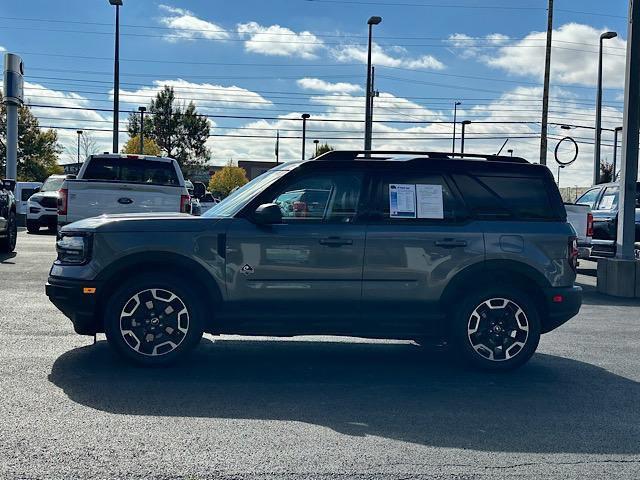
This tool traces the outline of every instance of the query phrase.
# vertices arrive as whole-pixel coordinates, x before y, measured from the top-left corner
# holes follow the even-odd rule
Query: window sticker
[[[389,184],[390,217],[391,218],[416,218],[416,186],[411,184]]]
[[[611,210],[614,208],[615,194],[610,194],[612,195],[605,195],[602,200],[600,204],[600,209],[605,210]]]
[[[442,185],[436,185],[418,184],[416,185],[417,201],[417,210],[418,218],[429,219],[444,219],[443,190]]]

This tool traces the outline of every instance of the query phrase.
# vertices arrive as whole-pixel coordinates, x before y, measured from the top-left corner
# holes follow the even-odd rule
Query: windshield
[[[56,191],[60,189],[64,181],[64,177],[49,177],[44,183],[40,190],[42,192],[52,191]]]
[[[287,170],[270,170],[238,189],[219,203],[206,212],[202,217],[232,217],[237,213],[249,202],[270,185],[287,173]]]

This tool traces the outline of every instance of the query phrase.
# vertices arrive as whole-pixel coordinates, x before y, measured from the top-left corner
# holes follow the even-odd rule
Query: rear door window
[[[559,220],[559,214],[553,204],[544,178],[532,176],[525,177],[489,175],[453,174],[453,178],[464,198],[471,215],[480,219],[550,220]]]
[[[134,158],[107,157],[105,158],[93,158],[90,160],[87,168],[83,175],[83,179],[90,180],[112,181],[158,185],[179,186],[179,180],[176,171],[172,162],[152,161]]]
[[[597,210],[613,211],[617,210],[619,201],[619,186],[613,186],[606,188],[598,204]]]

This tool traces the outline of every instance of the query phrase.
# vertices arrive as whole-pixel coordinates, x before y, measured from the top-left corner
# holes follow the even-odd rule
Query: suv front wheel
[[[174,275],[146,274],[134,278],[124,284],[108,299],[104,317],[105,334],[110,345],[122,356],[139,364],[147,366],[163,366],[174,362],[183,357],[197,345],[203,335],[203,311],[202,304],[192,290],[184,287],[184,281]]]
[[[540,320],[538,311],[533,302],[520,290],[505,286],[496,286],[477,291],[467,296],[455,312],[453,328],[453,340],[466,360],[474,366],[489,370],[508,370],[516,368],[527,362],[536,351],[540,337]]]

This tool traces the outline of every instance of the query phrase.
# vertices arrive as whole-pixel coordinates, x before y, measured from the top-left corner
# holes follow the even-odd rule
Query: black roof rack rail
[[[490,154],[476,154],[424,151],[381,150],[333,150],[320,155],[315,160],[349,161],[361,159],[365,160],[370,159],[380,159],[380,155],[387,156],[383,158],[389,158],[389,156],[412,156],[427,157],[431,159],[479,159],[489,161],[493,161],[513,163],[530,163],[525,159],[520,157],[502,156]]]

